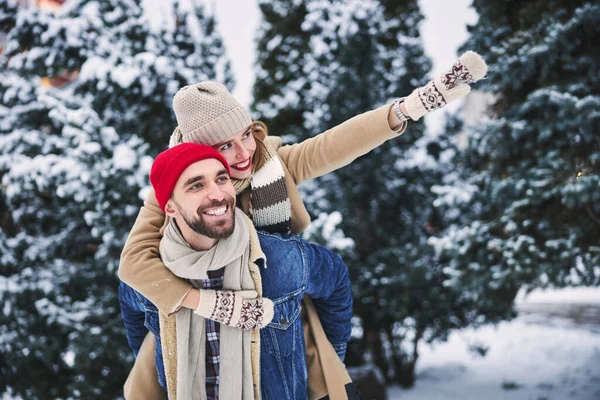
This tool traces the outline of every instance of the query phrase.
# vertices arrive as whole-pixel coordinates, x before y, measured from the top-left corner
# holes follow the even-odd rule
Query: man
[[[197,310],[182,309],[172,318],[161,316],[150,302],[124,284],[119,287],[121,305],[131,347],[137,352],[145,335],[144,324],[156,337],[156,362],[161,386],[168,391],[170,398],[187,399],[261,399],[307,399],[307,376],[300,303],[305,293],[312,296],[329,339],[342,359],[349,336],[352,303],[347,268],[339,256],[320,246],[308,244],[297,236],[256,232],[247,217],[235,207],[235,190],[229,178],[229,167],[216,150],[211,147],[185,142],[158,155],[152,167],[151,179],[160,207],[172,218],[160,245],[161,256],[166,266],[178,276],[189,280],[201,293]]]

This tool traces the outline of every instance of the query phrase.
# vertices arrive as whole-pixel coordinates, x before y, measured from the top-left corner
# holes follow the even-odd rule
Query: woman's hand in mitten
[[[201,295],[198,307],[194,312],[203,317],[236,328],[247,330],[264,327],[271,322],[274,314],[274,309],[272,301],[266,298],[257,298],[257,292],[250,290],[242,291],[220,290],[201,290]]]
[[[425,85],[414,90],[404,101],[407,116],[416,121],[429,112],[436,110],[443,107],[449,103],[467,95],[470,91],[470,84],[479,80],[484,77],[487,71],[487,65],[480,55],[472,51],[467,51],[457,60],[450,70],[443,73]]]

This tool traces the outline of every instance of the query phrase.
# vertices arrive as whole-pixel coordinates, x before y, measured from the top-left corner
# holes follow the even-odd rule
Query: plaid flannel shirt
[[[219,397],[219,376],[220,354],[220,325],[212,320],[206,319],[206,357],[205,361],[206,365],[206,388],[207,400],[217,400]],[[208,271],[208,279],[201,281],[202,289],[220,290],[223,286],[224,272],[224,268],[213,271]]]

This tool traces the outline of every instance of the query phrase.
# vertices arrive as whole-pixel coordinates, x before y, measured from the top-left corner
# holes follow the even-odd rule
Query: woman
[[[326,174],[344,166],[390,139],[403,133],[408,119],[417,120],[425,114],[465,95],[471,90],[468,84],[484,77],[486,70],[485,63],[475,52],[464,53],[450,70],[407,97],[357,116],[319,135],[297,144],[282,146],[281,138],[268,136],[266,126],[259,121],[252,121],[247,111],[232,97],[224,86],[213,82],[204,82],[182,88],[175,96],[173,106],[179,126],[171,136],[170,146],[185,142],[197,142],[216,148],[229,164],[238,199],[238,206],[251,217],[257,229],[279,232],[299,233],[310,224],[310,218],[303,204],[296,186],[303,181]],[[158,248],[165,220],[152,191],[148,196],[127,241],[121,257],[118,277],[150,300],[166,315],[176,312],[180,307],[197,308],[200,292],[189,284],[173,275],[161,262]],[[309,373],[309,398],[321,398],[328,394],[334,398],[332,385],[323,371],[330,371],[328,364],[333,348],[328,344],[310,299],[303,306],[306,311],[305,336],[307,343],[307,361]],[[340,373],[345,385],[349,380],[345,371]],[[330,369],[343,368],[339,360]]]

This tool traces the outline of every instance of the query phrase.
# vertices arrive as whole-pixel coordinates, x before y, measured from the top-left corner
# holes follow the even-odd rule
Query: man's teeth
[[[214,209],[206,210],[205,213],[209,215],[213,215],[218,216],[225,214],[227,207],[225,206],[223,207],[216,208]]]

